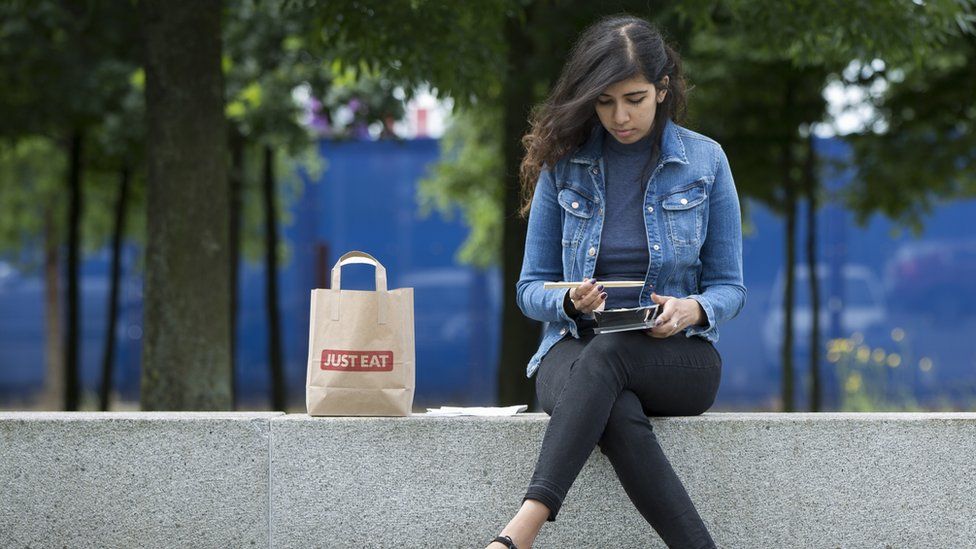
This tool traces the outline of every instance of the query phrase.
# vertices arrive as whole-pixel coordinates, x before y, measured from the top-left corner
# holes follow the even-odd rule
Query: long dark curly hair
[[[595,108],[596,99],[611,84],[640,75],[660,89],[668,89],[664,100],[657,107],[652,133],[652,143],[658,144],[667,120],[682,122],[686,109],[686,85],[679,55],[665,41],[657,28],[645,19],[628,15],[616,15],[603,18],[585,29],[573,47],[554,87],[545,101],[534,108],[529,120],[530,130],[520,139],[527,153],[520,165],[522,204],[519,213],[523,218],[528,215],[537,180],[544,165],[552,166],[558,160],[584,143],[595,123],[600,124]],[[666,75],[669,79],[666,87],[662,81]]]

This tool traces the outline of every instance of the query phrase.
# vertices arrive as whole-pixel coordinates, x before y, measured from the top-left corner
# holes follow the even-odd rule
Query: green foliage
[[[322,171],[322,162],[316,147],[316,137],[301,124],[302,106],[293,99],[293,91],[300,86],[313,86],[323,90],[328,84],[330,75],[304,51],[304,37],[310,30],[310,20],[301,13],[282,8],[282,3],[235,0],[228,3],[225,13],[223,29],[226,113],[229,122],[245,139],[242,190],[242,218],[241,252],[244,259],[254,263],[263,262],[265,219],[262,189],[264,150],[266,146],[274,151],[277,200],[277,218],[282,226],[288,226],[292,220],[288,212],[301,195],[303,183],[297,172],[302,169],[315,181]],[[283,239],[279,244],[279,262],[286,266],[290,253]]]
[[[381,139],[395,138],[392,128],[393,123],[404,116],[404,102],[395,96],[396,84],[384,74],[374,75],[356,72],[347,68],[338,73],[333,73],[334,79],[323,99],[323,109],[327,114],[330,125],[328,135],[334,139],[362,137],[356,134],[371,126],[379,126]]]
[[[781,212],[786,208],[785,193],[786,184],[798,189],[803,174],[799,169],[807,153],[803,142],[813,124],[822,121],[827,116],[827,104],[822,92],[828,74],[839,67],[814,65],[796,66],[791,59],[777,56],[771,51],[753,49],[748,40],[733,24],[709,33],[699,32],[693,36],[685,58],[693,88],[689,93],[689,126],[717,140],[728,154],[740,195],[756,200],[774,211]],[[785,148],[789,146],[795,168],[786,174],[783,161]]]
[[[17,1],[0,3],[0,63],[5,78],[0,89],[0,137],[7,139],[0,165],[0,191],[8,198],[0,202],[0,252],[43,250],[43,213],[52,212],[53,231],[48,236],[59,242],[63,237],[67,137],[73,130],[83,133],[83,184],[85,200],[81,231],[84,247],[90,250],[102,247],[111,231],[119,169],[126,163],[136,167],[142,158],[143,110],[142,89],[138,79],[141,51],[135,12],[130,2],[99,2],[77,3],[44,0],[28,2]],[[141,179],[134,169],[132,201],[142,200]],[[34,261],[21,266],[29,268],[38,264]]]
[[[854,2],[842,0],[808,0],[785,2],[770,0],[686,0],[675,6],[682,17],[692,23],[698,33],[711,34],[726,25],[734,25],[746,45],[758,54],[789,60],[798,66],[845,64],[852,59],[869,59],[884,57],[894,60],[921,62],[927,54],[940,49],[954,36],[973,31],[976,20],[973,16],[974,0],[916,0],[912,2],[893,2],[889,0],[869,0]]]
[[[878,71],[866,64],[847,84],[865,89],[882,89],[880,94],[865,93],[866,101],[874,107],[875,115],[862,133],[847,137],[853,146],[856,175],[842,198],[855,213],[858,224],[866,224],[874,212],[879,212],[911,228],[916,236],[921,233],[925,216],[939,203],[958,198],[976,198],[976,108],[973,103],[976,91],[976,35],[954,38],[944,50],[929,55],[924,65],[880,66]]]
[[[247,140],[284,148],[290,153],[298,154],[310,145],[311,137],[300,123],[301,106],[292,99],[292,92],[298,85],[309,82],[322,88],[327,81],[320,71],[320,66],[304,56],[301,47],[301,36],[309,31],[309,21],[298,13],[282,9],[280,2],[259,2],[255,0],[235,0],[228,2],[223,24],[226,111],[228,119]]]
[[[103,114],[115,108],[128,89],[128,79],[140,53],[135,14],[132,2],[64,2],[55,0],[19,1],[0,2],[0,66],[4,69],[3,85],[0,89],[0,119],[4,120],[0,136],[16,137],[33,134],[60,136],[62,128],[87,126],[98,122]]]
[[[503,157],[501,149],[501,113],[498,107],[486,107],[459,111],[441,142],[442,160],[432,166],[430,174],[419,182],[418,195],[422,215],[429,215],[433,209],[450,220],[458,209],[465,223],[472,231],[458,252],[457,260],[484,268],[498,263],[501,251],[504,191],[503,186]]]
[[[483,0],[476,2],[456,2],[444,0],[391,0],[380,2],[365,2],[357,0],[293,0],[286,3],[285,12],[296,12],[311,23],[305,44],[311,54],[331,63],[333,73],[343,73],[348,67],[358,77],[361,72],[371,75],[385,74],[409,93],[418,83],[429,82],[442,94],[454,97],[460,107],[469,106],[486,89],[496,84],[498,75],[505,71],[504,37],[500,27],[500,15],[516,8],[516,0]]]
[[[63,194],[60,177],[64,169],[64,160],[56,145],[48,139],[37,137],[22,140],[14,144],[7,143],[0,145],[0,203],[3,213],[0,222],[0,256],[12,261],[18,269],[35,272],[42,265],[44,244],[45,220],[49,220],[55,233],[60,234],[64,223],[64,201],[58,198]]]

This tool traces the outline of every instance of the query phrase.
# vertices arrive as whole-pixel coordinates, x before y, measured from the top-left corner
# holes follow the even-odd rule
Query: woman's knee
[[[602,436],[598,443],[603,453],[607,455],[622,444],[637,441],[639,436],[649,434],[653,439],[654,435],[652,427],[637,395],[632,390],[623,390],[614,403]]]
[[[580,354],[575,368],[583,371],[579,375],[591,378],[595,377],[608,379],[619,383],[625,381],[627,374],[626,345],[633,344],[624,333],[601,335],[593,339]]]

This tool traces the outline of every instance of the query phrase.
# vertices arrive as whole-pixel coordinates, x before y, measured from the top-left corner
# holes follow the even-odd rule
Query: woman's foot
[[[519,549],[531,549],[532,544],[550,514],[549,508],[543,502],[527,498],[515,516],[502,531],[500,535],[509,537]],[[499,542],[492,542],[484,549],[508,549],[505,545]]]
[[[509,546],[500,542],[491,542],[493,543],[489,544],[487,549],[509,549]],[[518,544],[513,541],[515,540],[511,540],[517,549],[518,548]]]

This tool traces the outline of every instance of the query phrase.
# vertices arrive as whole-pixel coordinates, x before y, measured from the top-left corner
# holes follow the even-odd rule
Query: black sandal
[[[497,542],[504,544],[507,548],[512,549],[518,549],[518,548],[513,541],[509,536],[496,536],[492,541],[492,543]]]

